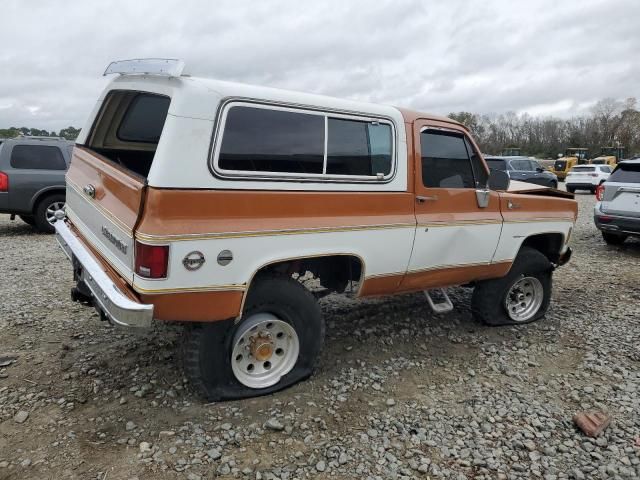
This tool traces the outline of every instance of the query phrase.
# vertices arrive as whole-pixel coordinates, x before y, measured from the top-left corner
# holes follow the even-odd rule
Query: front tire
[[[54,225],[55,221],[55,212],[64,208],[65,202],[65,194],[53,194],[45,197],[39,202],[35,210],[34,219],[34,223],[37,230],[43,233],[54,233],[55,229]]]
[[[546,256],[539,251],[529,247],[523,247],[518,254],[508,274],[502,278],[483,281],[478,283],[473,293],[472,300],[472,312],[474,317],[486,324],[491,326],[524,324],[533,322],[543,317],[549,308],[551,295],[553,266]]]
[[[609,245],[616,245],[614,246],[621,245],[626,240],[627,236],[627,235],[622,234],[618,234],[602,231],[602,236],[605,242]]]
[[[571,193],[575,193],[576,190],[575,187],[571,187],[567,186],[566,188],[567,192]]]
[[[239,399],[269,394],[288,387],[311,376],[323,345],[325,328],[320,309],[314,297],[303,285],[289,277],[281,275],[261,275],[255,279],[246,297],[242,319],[237,323],[231,320],[187,327],[183,353],[185,373],[193,386],[209,401]]]

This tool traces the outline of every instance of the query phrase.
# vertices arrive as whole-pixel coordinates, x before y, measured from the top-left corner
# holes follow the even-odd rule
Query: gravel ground
[[[99,479],[326,478],[346,479],[445,478],[632,478],[640,475],[640,241],[630,241],[622,247],[606,247],[592,221],[593,195],[579,195],[580,217],[572,242],[575,252],[571,263],[556,272],[552,309],[546,318],[533,325],[495,329],[475,323],[469,312],[469,289],[452,289],[455,311],[442,316],[431,314],[421,294],[363,301],[336,295],[321,300],[329,334],[318,372],[308,381],[272,396],[237,402],[205,404],[189,390],[176,357],[180,328],[160,325],[150,332],[132,333],[103,324],[92,310],[70,302],[71,267],[51,236],[38,235],[23,223],[0,216],[0,479],[47,478]],[[612,414],[614,423],[595,441],[577,430],[570,419],[577,411],[595,408]]]

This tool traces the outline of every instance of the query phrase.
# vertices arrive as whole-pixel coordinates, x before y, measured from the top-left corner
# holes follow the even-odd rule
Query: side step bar
[[[427,299],[427,301],[434,313],[439,314],[447,313],[453,310],[453,305],[449,297],[443,288],[439,288],[441,289],[425,290],[424,289],[424,293]],[[441,298],[439,302],[437,303],[434,301],[431,295],[431,292],[437,292]]]

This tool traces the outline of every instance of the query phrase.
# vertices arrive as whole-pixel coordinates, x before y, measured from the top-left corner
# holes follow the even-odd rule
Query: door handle
[[[423,203],[427,201],[436,201],[438,200],[438,196],[437,195],[434,195],[430,196],[416,196],[416,201],[419,203]]]

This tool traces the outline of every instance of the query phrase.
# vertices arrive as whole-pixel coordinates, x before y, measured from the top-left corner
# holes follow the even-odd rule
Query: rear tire
[[[33,216],[21,215],[20,214],[20,219],[27,224],[33,226],[35,225],[35,219]]]
[[[188,326],[183,351],[185,373],[190,382],[199,393],[210,401],[239,399],[269,394],[288,387],[308,377],[312,374],[323,345],[325,328],[320,309],[314,297],[303,285],[289,277],[281,275],[263,275],[256,278],[247,294],[242,319],[237,324],[233,320]]]
[[[472,298],[472,312],[475,318],[488,325],[494,326],[524,324],[533,322],[543,317],[549,308],[551,295],[553,266],[546,256],[537,250],[529,247],[523,247],[518,254],[508,274],[502,278],[479,282],[474,290]]]
[[[558,183],[556,182],[551,182],[550,184],[550,188],[557,189],[558,187]]]
[[[627,235],[622,234],[618,234],[602,231],[602,236],[605,242],[609,245],[622,245],[627,238]]]
[[[567,186],[567,188],[566,186],[567,192],[571,193],[575,193],[576,190],[575,187],[571,187]]]
[[[38,231],[49,234],[55,232],[55,227],[51,221],[54,212],[64,207],[65,201],[65,194],[52,194],[45,197],[39,201],[34,213],[34,223]]]

